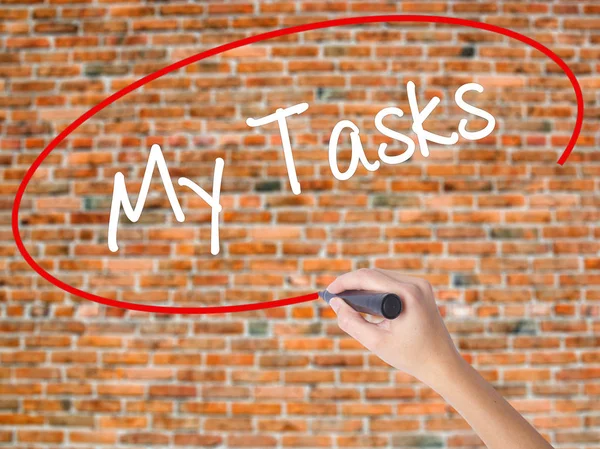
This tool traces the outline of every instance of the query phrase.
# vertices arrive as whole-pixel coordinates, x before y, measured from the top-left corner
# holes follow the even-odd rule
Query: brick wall
[[[523,2],[148,2],[100,0],[0,0],[0,196],[1,200],[0,447],[386,447],[475,447],[481,445],[463,420],[430,389],[382,363],[340,332],[329,310],[320,303],[230,315],[190,316],[148,314],[101,306],[66,293],[38,277],[17,252],[10,228],[11,204],[24,172],[55,135],[105,97],[144,75],[203,50],[267,30],[345,16],[397,13],[453,15],[505,26],[541,41],[564,59],[579,77],[587,108],[581,138],[565,166],[556,165],[575,123],[574,92],[560,68],[538,51],[504,37],[467,28],[417,23],[378,24],[317,30],[250,45],[190,65],[122,98],[82,125],[44,161],[26,191],[19,217],[24,244],[42,267],[66,283],[102,296],[138,303],[195,306],[255,302],[313,292],[343,272],[364,267],[388,268],[427,278],[433,284],[449,329],[465,357],[559,448],[600,448],[600,292],[598,106],[600,39],[600,2]],[[373,118],[382,107],[399,106],[406,116],[385,123],[408,134],[411,124],[405,86],[414,80],[422,105],[435,94],[443,100],[427,123],[428,129],[448,136],[466,116],[453,102],[454,91],[466,82],[479,82],[486,91],[465,98],[494,115],[497,129],[483,141],[431,146],[428,159],[417,153],[407,162],[368,173],[363,167],[347,182],[334,179],[326,157],[329,134],[339,119],[350,119],[359,127],[368,158],[374,161],[379,143],[389,142],[391,152],[404,150],[374,129]],[[224,158],[220,255],[210,255],[210,208],[191,191],[175,185],[187,221],[178,224],[157,175],[139,223],[121,217],[118,253],[108,251],[107,229],[114,174],[122,171],[135,198],[152,144],[160,144],[172,177],[186,176],[210,192],[215,158]],[[302,194],[291,193],[277,125],[251,129],[244,121],[303,101],[310,109],[288,120]],[[341,168],[350,162],[347,133],[338,151]]]

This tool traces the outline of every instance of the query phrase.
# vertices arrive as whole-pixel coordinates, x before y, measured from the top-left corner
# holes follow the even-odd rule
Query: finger
[[[369,349],[373,348],[373,345],[380,339],[377,325],[369,323],[356,311],[346,303],[340,297],[335,297],[331,299],[330,304],[337,316],[338,327]]]
[[[395,280],[406,283],[414,284],[423,289],[428,288],[429,284],[427,280],[419,277],[405,275],[396,271],[377,268],[372,269],[377,271]]]
[[[378,271],[369,269],[363,269],[343,274],[334,280],[327,288],[328,291],[334,294],[342,292],[346,290],[371,290],[385,292],[396,293],[405,301],[411,301],[418,298],[422,295],[421,289],[415,284],[397,281]]]
[[[387,276],[374,270],[366,269],[361,269],[356,271],[345,273],[336,278],[327,288],[328,292],[335,294],[347,290],[359,290],[390,291],[395,285],[395,281]]]
[[[422,299],[421,295],[433,295],[433,289],[431,285],[427,280],[423,278],[405,275],[395,271],[390,270],[386,270],[378,268],[372,269],[381,273],[399,282],[406,284],[411,284],[415,286],[419,292],[418,298]]]
[[[385,320],[387,320],[383,317],[369,314],[361,314],[361,315],[368,323],[377,324]]]

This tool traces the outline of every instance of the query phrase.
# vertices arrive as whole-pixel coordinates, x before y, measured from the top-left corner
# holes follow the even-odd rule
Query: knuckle
[[[421,290],[417,285],[413,284],[407,284],[405,287],[407,293],[411,298],[416,299],[423,295],[422,294]]]
[[[430,292],[432,288],[430,283],[427,280],[423,279],[419,279],[417,283],[417,284],[422,291],[422,292],[426,294]]]
[[[428,282],[426,282],[426,291],[429,295],[433,296],[434,294],[433,286]]]
[[[356,273],[357,275],[362,277],[363,278],[367,278],[373,275],[374,270],[369,268],[361,268],[356,271]]]

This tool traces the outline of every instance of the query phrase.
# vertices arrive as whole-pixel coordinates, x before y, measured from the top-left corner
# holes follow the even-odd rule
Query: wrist
[[[447,391],[452,389],[456,382],[463,378],[468,371],[473,368],[469,364],[454,347],[446,356],[437,359],[432,365],[427,374],[421,380],[441,395],[444,396]]]

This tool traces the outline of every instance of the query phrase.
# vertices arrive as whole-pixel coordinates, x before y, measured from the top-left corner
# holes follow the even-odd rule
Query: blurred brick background
[[[239,38],[282,27],[351,15],[421,13],[459,16],[504,26],[536,38],[559,54],[576,73],[583,88],[587,111],[580,140],[565,166],[556,165],[575,122],[574,90],[552,60],[519,42],[469,28],[392,23],[319,30],[255,44],[199,62],[164,77],[127,96],[84,124],[45,160],[25,193],[20,214],[22,236],[29,251],[44,268],[65,282],[97,294],[132,302],[196,306],[260,301],[313,292],[347,270],[374,266],[426,277],[434,285],[442,312],[462,353],[558,448],[600,448],[600,309],[598,101],[600,42],[600,3],[587,1],[487,2],[381,2],[377,1],[285,2],[147,2],[102,0],[0,1],[0,198],[1,204],[0,447],[477,447],[481,444],[461,418],[427,387],[385,365],[340,333],[329,310],[317,302],[281,309],[224,316],[181,316],[134,313],[98,305],[67,294],[35,275],[15,249],[9,222],[12,199],[27,168],[58,132],[109,94],[170,63]],[[397,106],[406,112],[403,120],[386,120],[387,125],[407,134],[411,124],[405,88],[408,79],[416,82],[421,107],[435,94],[443,99],[425,128],[448,136],[466,116],[453,102],[453,92],[465,82],[478,81],[486,91],[465,98],[496,116],[497,127],[487,139],[445,147],[431,144],[429,159],[416,154],[408,163],[357,173],[350,181],[336,182],[327,163],[327,142],[334,124],[344,118],[356,122],[371,162],[384,138],[374,129],[373,118],[382,107]],[[215,157],[225,158],[220,255],[209,255],[210,210],[195,194],[175,185],[187,220],[176,223],[160,182],[155,182],[142,218],[136,225],[121,217],[118,254],[108,251],[106,234],[114,173],[124,172],[132,199],[136,197],[151,144],[160,143],[173,178],[186,176],[210,191]],[[310,110],[289,120],[302,195],[291,194],[276,125],[251,130],[244,120],[307,101]],[[341,168],[349,162],[347,133],[339,150]]]

